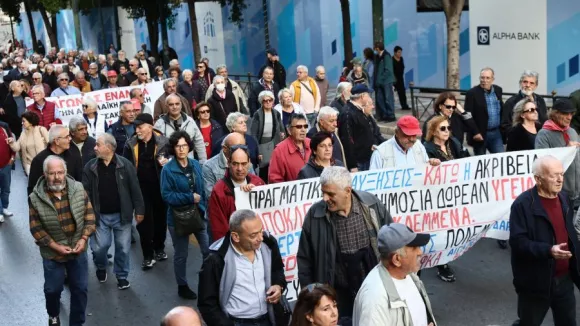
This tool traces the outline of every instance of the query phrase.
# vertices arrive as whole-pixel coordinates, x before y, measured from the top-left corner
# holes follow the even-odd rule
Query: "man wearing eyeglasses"
[[[465,111],[470,112],[472,115],[476,125],[476,130],[469,132],[467,140],[469,144],[473,146],[475,155],[485,155],[487,150],[491,153],[499,153],[504,152],[504,139],[501,127],[501,119],[504,106],[502,98],[503,91],[502,88],[494,84],[494,70],[488,67],[481,70],[480,75],[480,84],[467,91],[465,98]]]
[[[311,152],[310,143],[310,139],[306,137],[309,125],[305,116],[301,114],[292,114],[286,127],[289,136],[277,145],[271,155],[268,177],[268,181],[270,184],[297,180],[300,171],[310,159]]]
[[[137,74],[138,78],[130,84],[133,86],[143,85],[147,83],[151,82],[151,80],[148,76],[148,75],[147,71],[144,68],[140,68],[137,70]]]
[[[61,124],[62,122],[58,117],[59,113],[54,102],[46,101],[45,96],[44,87],[40,85],[36,85],[32,88],[31,93],[34,103],[28,106],[27,109],[29,111],[37,114],[39,118],[39,125],[44,127],[48,130],[55,124]]]
[[[41,73],[39,72],[35,72],[32,76],[32,86],[34,86],[39,85],[43,87],[44,93],[45,94],[49,94],[51,93],[51,89],[49,85],[45,83],[43,83],[43,78]],[[29,93],[29,96],[32,97],[32,87]]]
[[[83,165],[81,156],[76,152],[70,151],[71,136],[67,127],[59,124],[51,127],[48,133],[49,141],[48,147],[35,156],[31,163],[28,181],[28,195],[32,192],[38,180],[43,174],[43,163],[46,158],[51,155],[55,155],[60,157],[66,162],[68,174],[77,181],[82,181],[82,173]]]
[[[65,96],[70,95],[81,94],[81,92],[78,88],[69,85],[69,77],[68,73],[64,73],[59,74],[57,79],[59,88],[54,89],[50,96],[53,97]]]
[[[134,81],[138,79],[138,74],[139,64],[138,60],[134,59],[130,59],[132,60],[129,60],[129,71],[124,75],[130,86]]]
[[[134,107],[136,111],[136,115],[140,114],[141,113],[146,113],[152,115],[152,109],[147,105],[145,103],[143,91],[139,88],[133,88],[130,92],[130,97]]]
[[[501,126],[502,132],[507,135],[512,126],[513,112],[515,105],[524,98],[529,98],[535,102],[538,115],[538,120],[542,125],[548,118],[547,109],[545,101],[542,97],[535,93],[538,86],[539,73],[529,70],[525,70],[520,77],[520,91],[508,99],[505,103],[503,108]]]
[[[98,71],[98,64],[93,62],[89,66],[88,72],[89,78],[89,82],[93,91],[99,90],[104,88],[107,82],[106,77]]]

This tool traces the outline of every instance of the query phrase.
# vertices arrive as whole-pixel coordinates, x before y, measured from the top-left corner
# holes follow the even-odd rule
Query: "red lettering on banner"
[[[428,268],[436,266],[438,266],[442,253],[443,252],[438,252],[438,253],[423,255],[420,260],[421,269],[422,268]]]
[[[516,199],[520,194],[529,189],[533,187],[535,183],[533,177],[529,176],[522,176],[520,177],[515,177],[507,178],[496,180],[491,181],[495,196],[495,201],[501,201],[506,200],[506,198]]]
[[[283,213],[279,210],[275,210],[273,214],[274,220],[274,226],[276,230],[276,234],[281,234],[286,232],[286,226],[284,222],[283,215]]]
[[[447,164],[438,166],[427,165],[426,168],[424,181],[424,185],[437,185],[449,183],[453,183],[457,182],[458,178],[459,168],[459,164],[456,163],[451,165]]]
[[[416,232],[429,232],[435,230],[454,228],[466,225],[470,225],[472,221],[471,220],[469,211],[467,207],[463,207],[459,208],[454,208],[431,212],[416,213],[411,215],[397,216],[393,216],[394,223],[403,223]]]

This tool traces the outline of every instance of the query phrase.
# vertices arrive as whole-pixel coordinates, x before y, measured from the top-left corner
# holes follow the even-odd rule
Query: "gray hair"
[[[270,91],[266,90],[262,91],[261,91],[258,96],[258,101],[260,104],[261,105],[264,98],[269,97],[273,100],[275,100],[274,94]]]
[[[38,72],[36,72],[31,76],[34,78],[42,78],[42,74]]]
[[[520,83],[522,82],[524,78],[528,77],[532,77],[535,78],[537,87],[539,80],[539,73],[535,71],[529,70],[524,70],[520,78]]]
[[[316,73],[318,73],[322,70],[325,70],[325,67],[321,65],[317,66],[315,69]]]
[[[82,104],[86,105],[92,108],[98,109],[97,107],[98,105],[96,101],[90,96],[85,96],[83,99]]]
[[[493,77],[495,75],[494,70],[490,67],[483,67],[485,68],[481,69],[480,74],[486,71],[490,71],[492,74]]]
[[[103,54],[99,54],[98,57],[99,60],[106,60],[106,56]]]
[[[321,108],[320,109],[317,116],[317,122],[320,122],[321,119],[324,119],[330,116],[338,116],[338,111],[332,107],[329,106],[325,106]]]
[[[370,94],[365,92],[366,93],[353,94],[351,95],[350,100],[352,101],[356,101],[360,99],[362,99],[362,97],[366,94]]]
[[[109,145],[113,152],[117,147],[117,143],[115,137],[111,134],[107,133],[103,133],[96,138],[98,139],[102,139],[105,145]]]
[[[66,78],[68,81],[69,77],[68,73],[62,72],[64,73],[59,74],[57,79],[59,80],[65,78]]]
[[[193,74],[192,70],[188,69],[184,69],[186,70],[183,70],[182,75],[182,77],[186,77],[184,76],[188,73],[192,75],[193,75]]]
[[[219,71],[223,69],[227,69],[227,66],[225,64],[221,64],[217,66],[215,70],[217,75],[218,73],[219,75]]]
[[[296,70],[298,71],[302,71],[301,70],[307,73],[308,73],[308,68],[304,65],[301,65],[297,66]]]
[[[172,99],[177,99],[180,105],[181,105],[181,100],[179,96],[175,94],[171,94],[167,96],[165,100],[165,104],[168,105],[169,100]]]
[[[278,93],[278,98],[281,103],[282,101],[282,96],[285,94],[283,93],[287,93],[291,95],[292,94],[289,88],[285,88],[281,89]]]
[[[248,209],[239,209],[241,210],[236,210],[231,216],[229,220],[229,228],[231,232],[236,232],[238,233],[242,231],[242,226],[243,222],[251,220],[258,218],[257,214],[253,211]]]
[[[522,114],[524,113],[525,105],[528,103],[534,103],[535,105],[535,101],[527,97],[517,102],[513,110],[512,120],[512,124],[514,127],[524,122],[523,121]]]
[[[167,87],[170,82],[174,82],[177,86],[177,81],[173,78],[168,78],[163,81],[163,88],[166,92],[167,88]]]
[[[77,128],[80,126],[87,126],[87,122],[86,121],[83,117],[78,116],[74,116],[70,119],[69,124],[69,130],[73,131],[77,131]]]
[[[97,63],[93,62],[89,64],[89,68],[94,68],[92,67],[97,68],[98,68],[98,67]]]
[[[226,126],[231,133],[233,130],[233,128],[238,119],[242,117],[246,117],[243,113],[237,112],[233,112],[228,115],[226,119]]]
[[[179,62],[177,59],[172,59],[169,63],[170,66],[174,66],[180,63]]]
[[[352,186],[352,178],[350,172],[344,167],[335,166],[325,167],[320,177],[320,181],[321,187],[328,184],[332,184],[337,185],[340,189],[345,189]]]
[[[337,99],[341,97],[343,92],[349,87],[353,88],[352,87],[352,84],[349,82],[341,82],[337,85],[337,89],[335,98],[337,98]]]
[[[49,155],[43,162],[43,173],[46,174],[48,173],[48,165],[53,161],[58,161],[63,165],[65,174],[66,176],[67,170],[67,166],[65,160],[59,156],[55,155]]]
[[[56,124],[58,125],[53,125],[49,130],[48,132],[49,142],[51,144],[59,137],[62,130],[66,130],[67,128],[66,126]]]
[[[225,79],[224,77],[220,75],[216,75],[213,79],[213,84],[215,85],[218,83],[216,82],[223,81],[225,84]]]
[[[136,59],[133,59],[129,60],[130,65],[132,63],[133,63],[137,65],[139,65],[139,61]]]
[[[85,77],[85,73],[83,71],[79,71],[75,74],[75,78],[83,77],[83,78]]]
[[[141,91],[141,92],[143,91],[139,88],[134,88],[130,90],[129,94],[131,99],[136,98],[137,96],[137,92]]]
[[[9,90],[12,91],[13,91],[13,89],[15,86],[20,84],[20,81],[18,80],[14,80],[10,82],[9,86]]]
[[[36,85],[32,87],[31,91],[34,92],[35,90],[42,94],[43,96],[46,95],[44,89],[43,85]]]
[[[545,166],[547,163],[554,162],[554,161],[561,162],[560,160],[559,160],[555,157],[551,155],[547,155],[539,157],[533,162],[532,167],[532,172],[534,176],[541,176],[544,174],[545,170]]]

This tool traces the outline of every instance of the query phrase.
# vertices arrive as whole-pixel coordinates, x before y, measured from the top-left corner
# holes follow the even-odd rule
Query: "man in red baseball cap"
[[[117,84],[117,74],[115,70],[109,70],[107,73],[108,84],[103,88],[116,88],[120,87]]]
[[[395,136],[379,145],[373,153],[371,157],[370,170],[409,166],[428,163],[435,166],[440,164],[440,160],[436,159],[429,159],[425,149],[421,142],[416,140],[422,135],[421,128],[419,122],[414,116],[407,115],[400,118],[397,122],[397,126],[395,130]]]

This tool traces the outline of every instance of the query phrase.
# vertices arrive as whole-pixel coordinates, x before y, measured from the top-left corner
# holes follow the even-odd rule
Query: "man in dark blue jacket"
[[[579,265],[577,258],[580,254],[578,236],[573,225],[574,213],[567,195],[561,191],[563,186],[564,170],[561,162],[552,156],[543,156],[534,161],[533,170],[536,186],[520,195],[512,204],[510,218],[510,244],[512,248],[511,260],[515,289],[518,295],[518,315],[520,319],[519,325],[534,326],[541,325],[549,308],[552,309],[555,326],[565,326],[576,325],[576,308],[573,284],[580,285]]]

